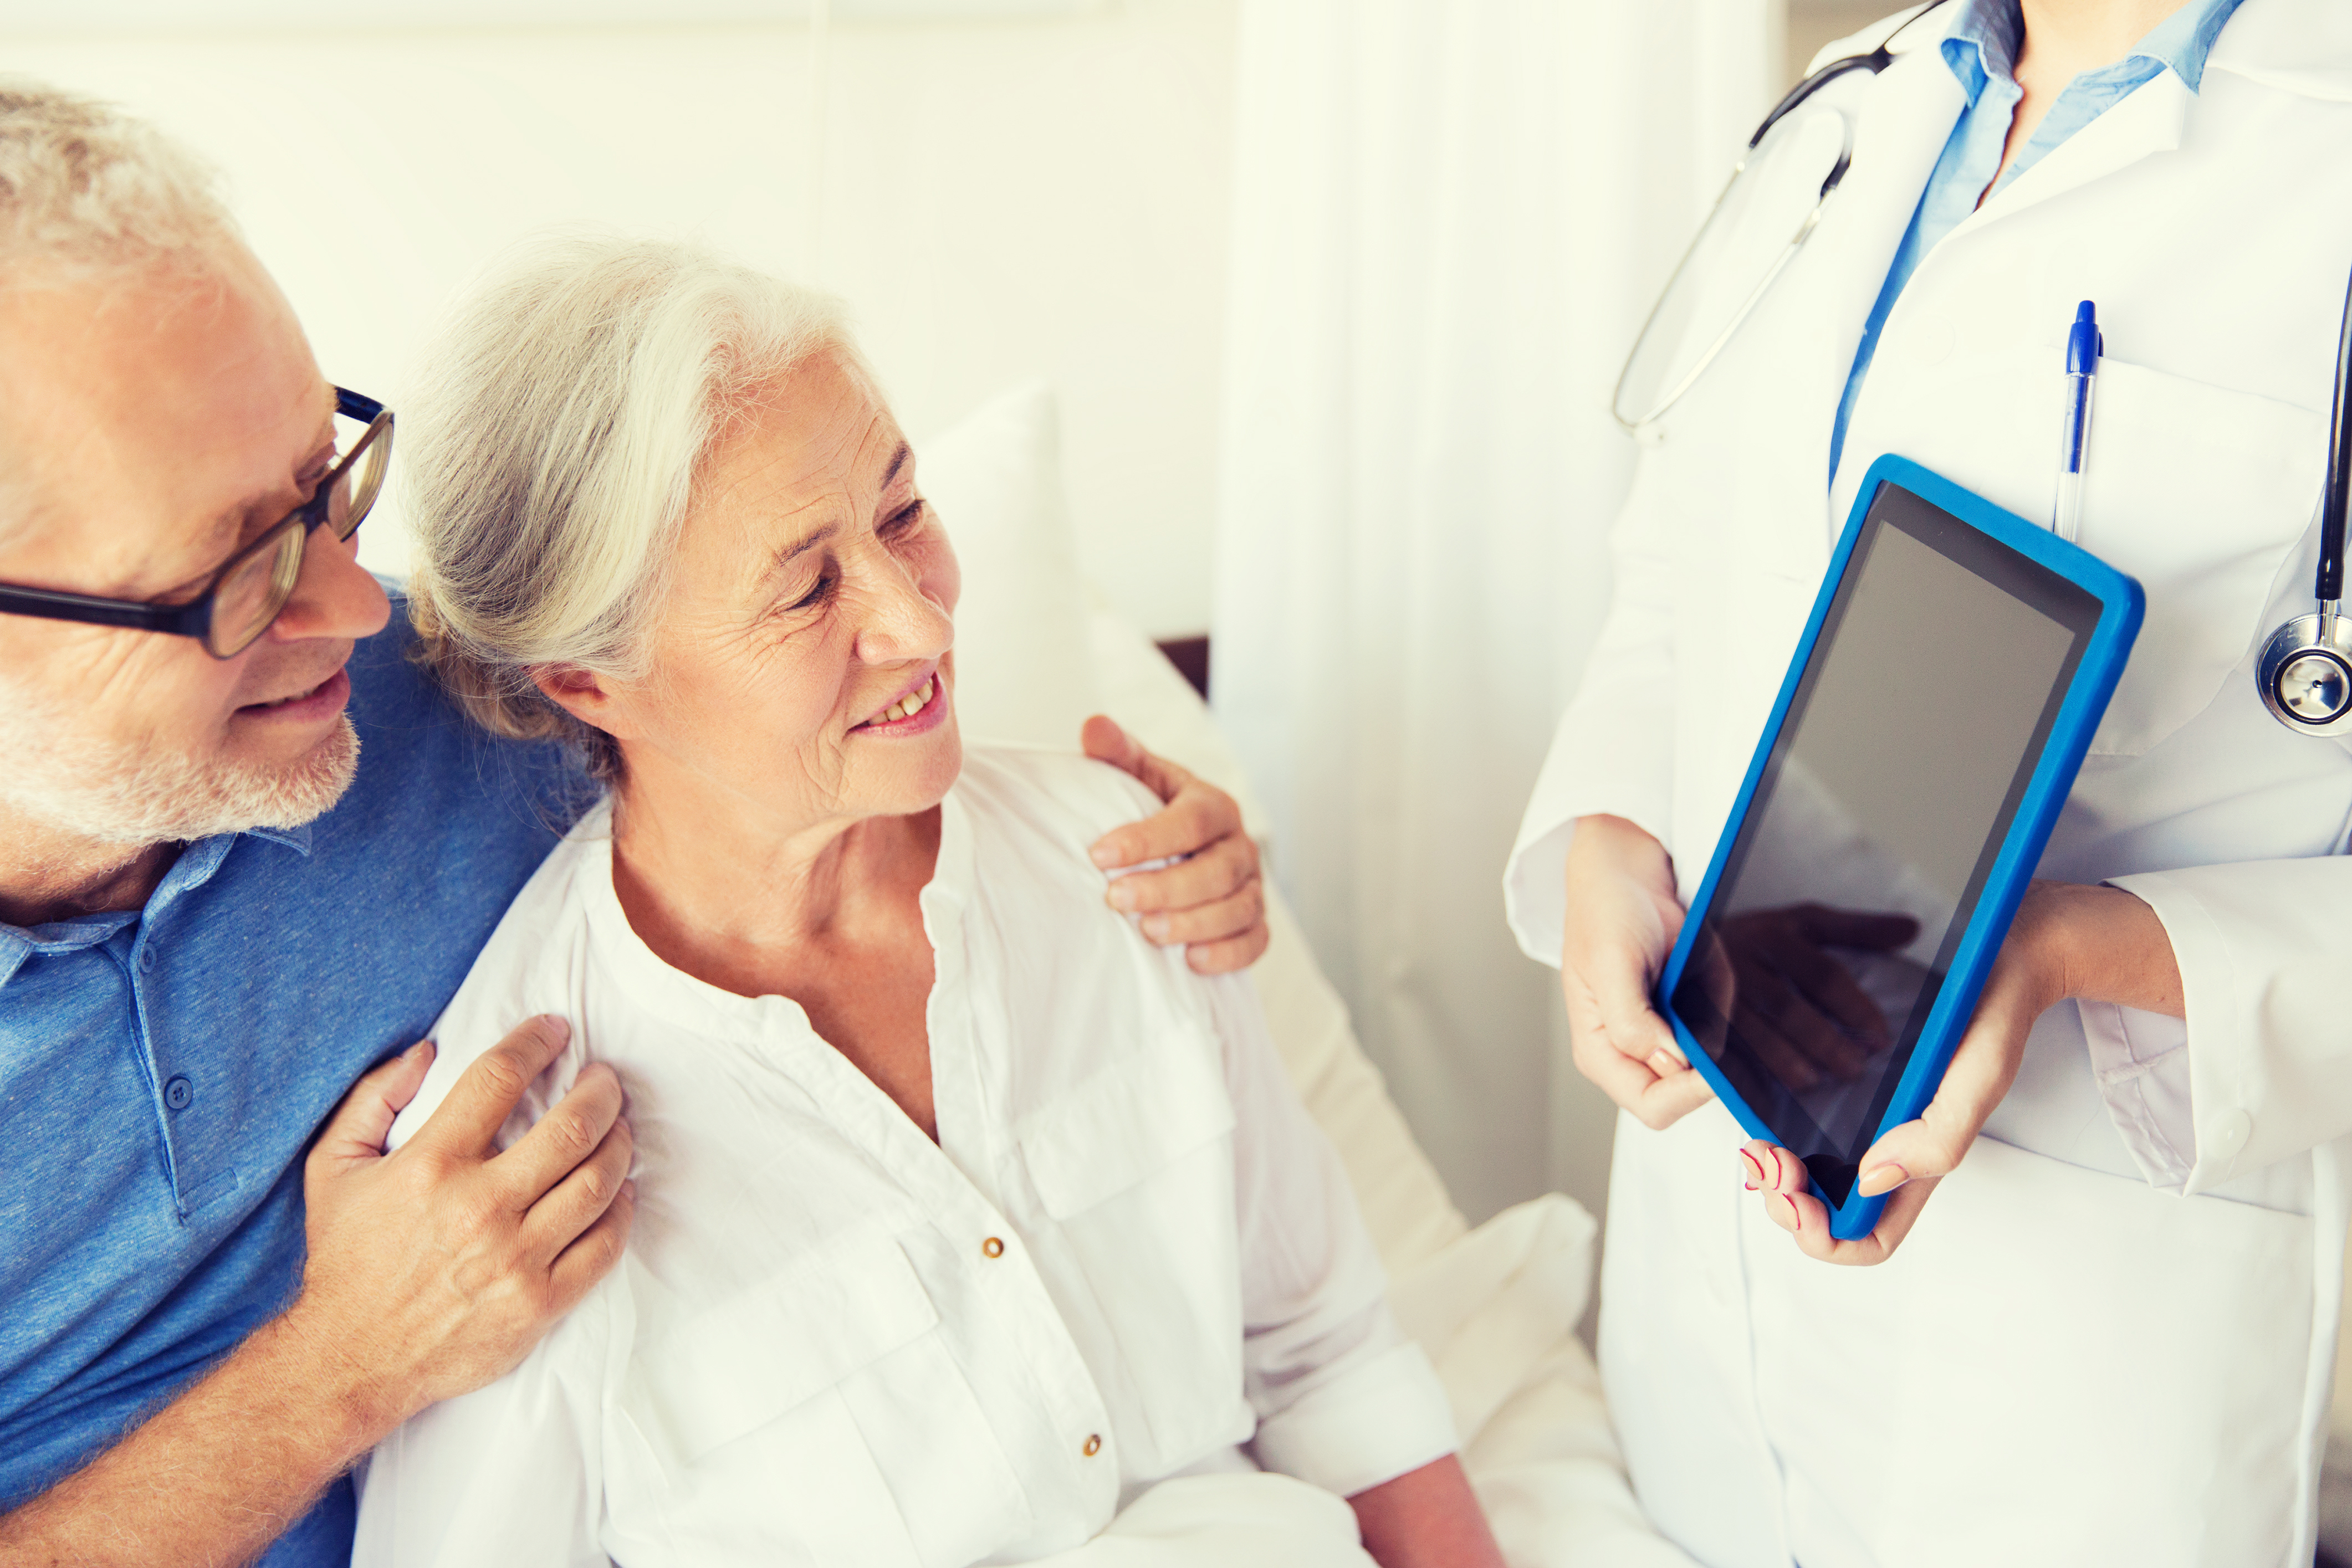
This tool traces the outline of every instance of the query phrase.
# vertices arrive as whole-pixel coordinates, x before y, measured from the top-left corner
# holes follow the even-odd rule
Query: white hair
[[[512,737],[562,737],[582,747],[599,776],[613,777],[619,757],[612,738],[575,720],[536,688],[534,673],[564,666],[629,680],[646,675],[648,634],[698,475],[753,396],[823,350],[859,364],[837,301],[684,243],[572,235],[541,239],[513,257],[465,305],[433,352],[403,430],[406,495],[417,540],[410,585],[419,657],[484,727]]]
[[[236,231],[209,166],[165,134],[109,104],[18,78],[0,77],[0,277],[13,282],[30,272],[101,269],[176,257],[198,257]]]
[[[201,274],[215,248],[236,234],[210,167],[165,134],[107,104],[24,78],[0,75],[0,287],[95,275],[161,264]],[[26,472],[26,463],[0,428],[0,539],[11,537],[29,523],[42,499]]]

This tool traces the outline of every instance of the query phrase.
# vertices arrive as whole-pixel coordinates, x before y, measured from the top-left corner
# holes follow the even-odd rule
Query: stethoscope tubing
[[[1749,159],[1771,130],[1824,88],[1857,70],[1875,75],[1894,61],[1893,43],[1916,21],[1943,4],[1945,0],[1927,0],[1870,52],[1832,60],[1797,83],[1769,111],[1754,131],[1691,243],[1679,260],[1639,330],[1612,391],[1612,411],[1621,426],[1634,434],[1659,419],[1694,386],[1731,341],[1818,226],[1825,206],[1850,169],[1853,152],[1851,123],[1837,159],[1822,181],[1814,204],[1779,256],[1725,326],[1683,376],[1646,411],[1631,419],[1622,411],[1625,384],[1642,358],[1642,349],[1728,196],[1748,167]]]
[[[2323,606],[2341,599],[2347,510],[2352,488],[2352,419],[2347,419],[2347,399],[2352,399],[2352,282],[2347,282],[2347,300],[2340,326],[2336,382],[2331,414],[2329,458],[2323,498],[2322,528],[2314,593]]]

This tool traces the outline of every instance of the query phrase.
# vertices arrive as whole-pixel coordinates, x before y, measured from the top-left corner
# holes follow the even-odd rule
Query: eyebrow
[[[786,567],[839,532],[829,523],[811,534],[805,534],[776,552],[776,565]]]
[[[763,574],[763,578],[786,566],[811,549],[832,538],[838,531],[836,525],[827,524],[777,551]],[[882,488],[887,490],[911,461],[913,456],[910,444],[901,441],[884,476]]]
[[[277,493],[268,490],[251,495],[220,510],[203,524],[194,542],[201,547],[196,557],[208,562],[188,577],[170,585],[164,591],[173,591],[203,581],[221,570],[242,545],[247,521],[271,503]],[[327,460],[318,470],[321,476],[331,468],[334,453],[334,433],[331,423],[319,444],[306,455],[298,475]],[[226,540],[226,553],[221,553],[223,540]],[[271,524],[280,519],[273,516]]]

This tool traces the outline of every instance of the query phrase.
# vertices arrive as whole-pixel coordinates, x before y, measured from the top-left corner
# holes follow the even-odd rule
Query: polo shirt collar
[[[264,840],[293,850],[307,858],[311,852],[313,824],[306,822],[290,828],[253,828],[245,831],[246,835]]]
[[[257,828],[210,836],[192,842],[182,852],[141,909],[102,912],[28,928],[0,923],[0,987],[5,987],[28,957],[36,954],[70,952],[105,942],[127,925],[156,912],[178,897],[211,881],[237,839],[249,836],[289,849],[306,857],[311,852],[313,827],[308,823],[289,828]]]

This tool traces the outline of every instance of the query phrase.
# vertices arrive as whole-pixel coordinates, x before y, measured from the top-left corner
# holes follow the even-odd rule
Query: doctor
[[[1580,690],[1563,719],[1506,876],[1511,922],[1529,954],[1561,964],[1578,1065],[1623,1107],[1612,1180],[1600,1358],[1640,1498],[1666,1531],[1708,1564],[2308,1564],[2347,1221],[2345,1139],[2352,1126],[2352,758],[2342,743],[2288,733],[2256,695],[2252,657],[2272,625],[2308,609],[2339,316],[2352,258],[2352,5],[2319,0],[1949,0],[1903,33],[1885,68],[1842,76],[1797,112],[1851,117],[1853,162],[1810,240],[1703,378],[1654,422],[1616,535],[1616,598]],[[2145,631],[1936,1105],[1864,1157],[1864,1190],[1895,1192],[1873,1237],[1833,1244],[1821,1211],[1711,1097],[1646,999],[1726,817],[1862,474],[1881,453],[1906,455],[2027,517],[2050,517],[2064,328],[2080,298],[2096,300],[2107,340],[2079,542],[2146,586]],[[1865,52],[1893,36],[1907,12],[1828,52]]]

